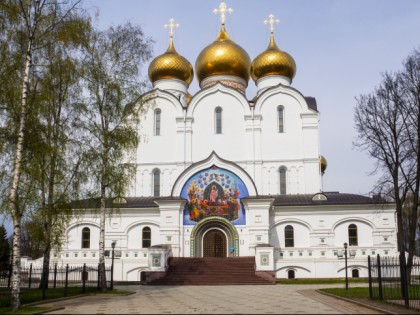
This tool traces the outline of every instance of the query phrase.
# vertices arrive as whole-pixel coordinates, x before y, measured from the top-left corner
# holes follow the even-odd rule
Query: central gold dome
[[[150,79],[152,83],[161,79],[177,79],[181,80],[185,82],[189,85],[192,81],[193,77],[193,70],[192,66],[188,60],[182,56],[177,53],[174,47],[173,41],[171,37],[169,47],[165,53],[155,58],[151,63],[149,67],[148,74]]]
[[[199,82],[208,77],[215,75],[230,75],[239,77],[243,79],[247,82],[249,81],[250,73],[250,67],[251,61],[249,56],[246,51],[232,41],[229,37],[223,24],[222,28],[218,36],[214,42],[202,50],[197,59],[195,66],[197,77]]]

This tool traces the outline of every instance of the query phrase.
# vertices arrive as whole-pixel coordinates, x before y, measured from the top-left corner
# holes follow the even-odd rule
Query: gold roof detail
[[[223,24],[221,30],[215,41],[202,50],[197,59],[195,66],[197,77],[200,82],[207,77],[215,75],[231,75],[239,77],[243,79],[247,82],[250,76],[250,72],[249,72],[251,61],[249,56],[245,50],[231,40],[228,35]]]
[[[190,93],[187,93],[186,98],[186,103],[188,106],[191,101],[193,97]]]
[[[295,76],[296,72],[296,64],[292,56],[278,48],[275,42],[274,37],[274,23],[278,23],[280,21],[273,18],[273,15],[269,15],[269,20],[263,22],[270,25],[270,42],[268,48],[254,59],[251,65],[251,75],[254,81],[266,76],[273,75],[280,75],[285,76],[291,79]]]
[[[320,158],[321,172],[322,176],[324,174],[326,169],[327,169],[327,161],[324,156],[321,155]]]
[[[190,62],[185,58],[177,53],[174,46],[173,39],[173,29],[179,26],[179,24],[173,24],[174,20],[170,18],[170,24],[165,24],[165,28],[169,27],[170,31],[170,40],[168,49],[165,53],[157,57],[151,62],[149,66],[148,73],[150,79],[152,83],[161,79],[177,79],[181,80],[185,82],[189,85],[192,81],[193,77],[193,68]]]

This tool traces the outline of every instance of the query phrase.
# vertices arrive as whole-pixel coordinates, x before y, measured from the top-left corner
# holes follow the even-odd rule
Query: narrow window
[[[278,131],[279,133],[283,133],[284,131],[284,107],[282,106],[278,106],[277,110],[278,116]]]
[[[354,224],[350,224],[348,228],[349,244],[349,246],[358,246],[358,237],[357,226]]]
[[[222,108],[218,107],[215,110],[215,114],[216,134],[221,134],[222,132]]]
[[[144,227],[142,231],[142,248],[147,248],[151,246],[151,229],[148,227]]]
[[[160,171],[161,170],[157,169],[153,171],[153,196],[160,196]]]
[[[285,247],[294,247],[294,230],[292,226],[291,225],[287,225],[285,228]]]
[[[279,171],[280,175],[280,193],[281,195],[285,195],[286,193],[286,168],[282,167],[281,167]]]
[[[90,248],[90,229],[87,227],[86,227],[82,229],[82,248]]]
[[[352,272],[352,277],[355,278],[359,278],[359,270],[357,269],[353,269]]]
[[[293,270],[288,270],[288,279],[295,279],[295,271]]]
[[[161,111],[160,109],[156,109],[154,113],[155,117],[154,118],[154,126],[155,128],[154,133],[157,137],[158,136],[161,134]]]

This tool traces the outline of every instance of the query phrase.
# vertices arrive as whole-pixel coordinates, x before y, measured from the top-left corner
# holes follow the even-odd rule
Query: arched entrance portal
[[[225,234],[222,231],[215,229],[209,231],[204,235],[203,240],[203,257],[227,257],[228,252],[227,251],[227,243]]]
[[[232,257],[239,256],[239,236],[236,229],[229,220],[219,217],[209,217],[202,220],[197,224],[194,227],[191,233],[190,244],[190,257]]]

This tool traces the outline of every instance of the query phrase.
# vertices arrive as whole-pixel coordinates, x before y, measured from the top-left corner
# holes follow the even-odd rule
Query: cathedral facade
[[[305,96],[291,85],[297,69],[293,57],[278,47],[275,42],[274,29],[275,19],[271,15],[266,22],[270,27],[270,45],[251,61],[246,51],[230,39],[224,24],[227,8],[223,2],[217,11],[221,16],[221,29],[215,41],[202,50],[195,63],[195,68],[176,51],[172,35],[175,24],[170,20],[170,42],[167,51],[153,60],[149,67],[149,77],[154,86],[133,109],[143,111],[137,127],[141,140],[132,163],[136,164],[136,174],[129,196],[108,201],[108,208],[116,209],[106,221],[106,234],[107,264],[110,263],[112,245],[115,252],[115,279],[123,281],[139,281],[143,271],[165,270],[167,257],[255,257],[256,270],[272,271],[276,278],[329,278],[344,277],[343,243],[348,244],[349,274],[355,277],[367,277],[367,255],[396,255],[396,233],[395,208],[393,204],[379,204],[375,198],[351,194],[322,191],[322,176],[326,169],[326,161],[320,154],[319,124],[320,118],[316,98]],[[61,264],[98,264],[99,217],[94,207],[79,209],[67,229],[65,243],[61,251],[53,254],[52,261]],[[252,100],[247,99],[245,92],[251,78],[256,83],[257,93]],[[192,96],[187,90],[195,74],[201,89]]]

